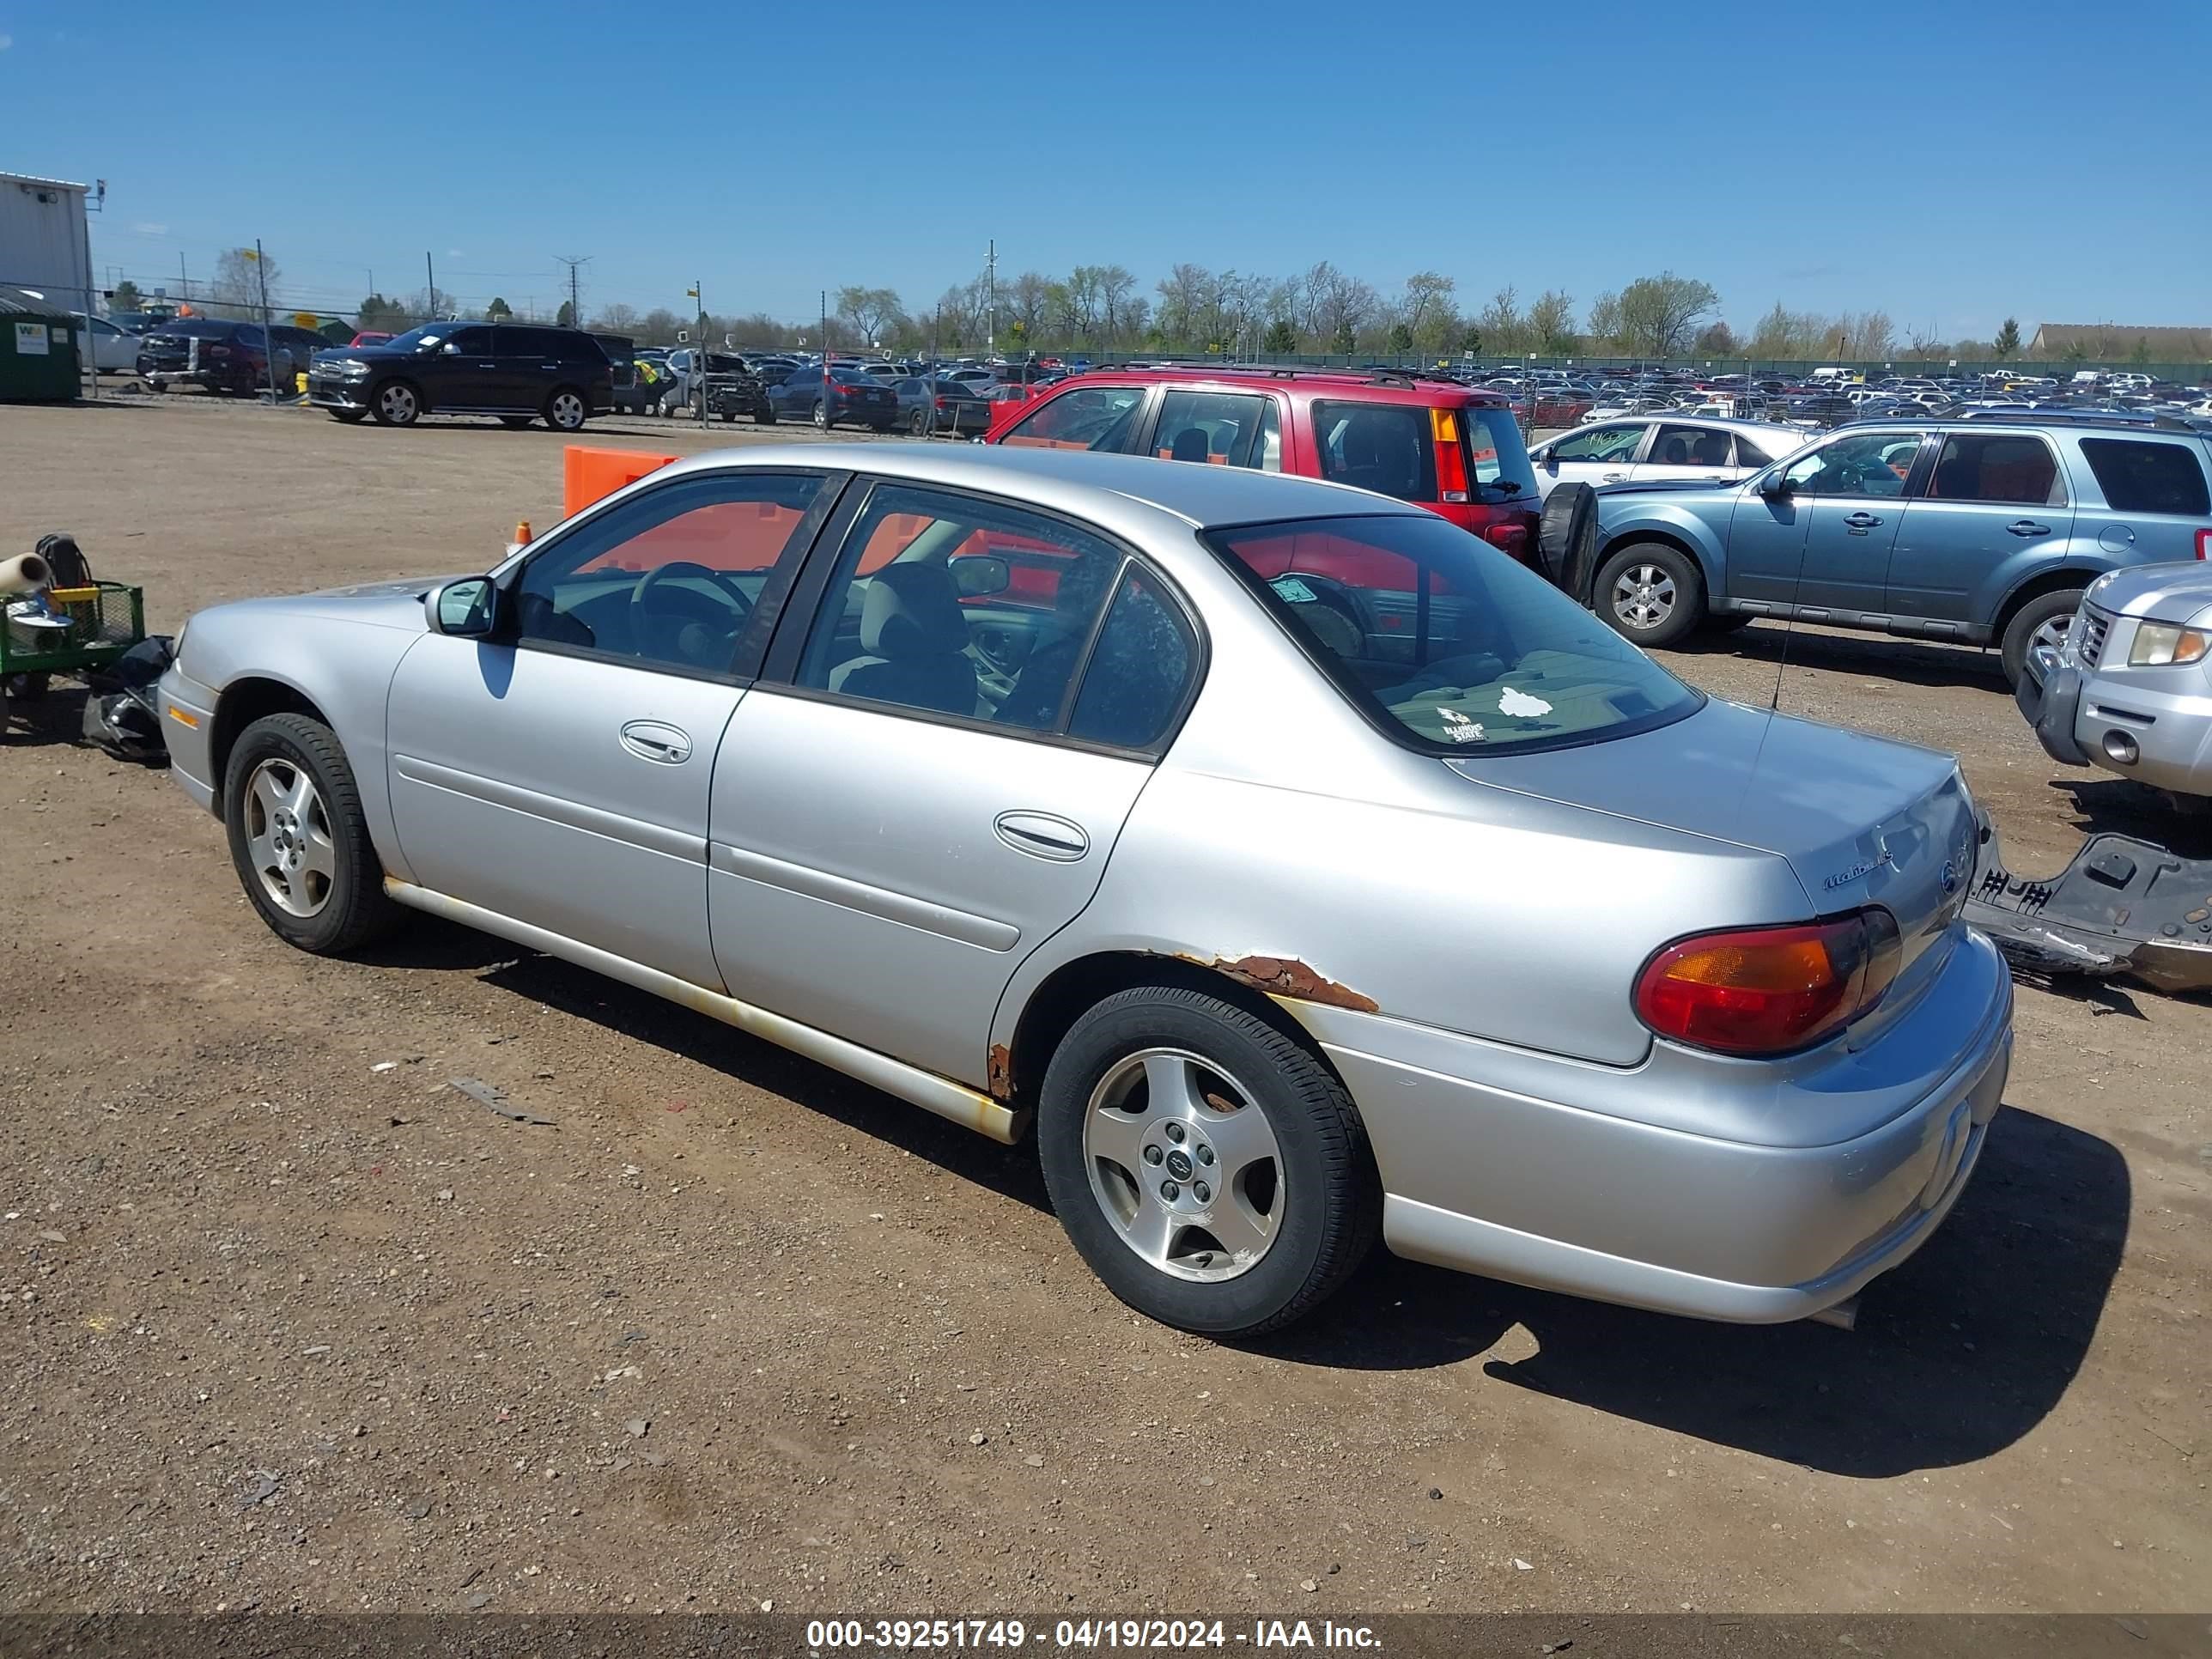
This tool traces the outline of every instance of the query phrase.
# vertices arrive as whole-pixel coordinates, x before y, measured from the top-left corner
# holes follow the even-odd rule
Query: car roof
[[[1430,404],[1440,400],[1503,406],[1506,400],[1493,389],[1425,375],[1419,371],[1285,368],[1259,365],[1169,365],[1143,368],[1093,368],[1056,383],[1055,391],[1079,385],[1213,384],[1250,386],[1268,386],[1339,398],[1388,403]]]
[[[1085,497],[1103,510],[1123,501],[1156,508],[1199,528],[1305,518],[1359,515],[1424,516],[1425,508],[1341,483],[1243,468],[1212,466],[1090,451],[977,446],[870,445],[813,442],[803,445],[752,445],[716,450],[673,464],[652,476],[661,477],[680,471],[763,468],[817,471],[827,467],[992,493],[1024,495],[1041,506],[1082,514]]]

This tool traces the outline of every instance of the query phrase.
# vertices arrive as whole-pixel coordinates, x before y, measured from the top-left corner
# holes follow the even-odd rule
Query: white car
[[[141,344],[139,338],[104,319],[94,317],[89,320],[92,356],[100,374],[133,374]],[[71,313],[73,319],[81,325],[86,323],[84,313]]]
[[[1529,450],[1538,489],[1544,495],[1562,481],[1597,485],[1679,478],[1732,483],[1802,447],[1806,436],[1795,428],[1775,423],[1650,413],[1602,422],[1540,443]]]

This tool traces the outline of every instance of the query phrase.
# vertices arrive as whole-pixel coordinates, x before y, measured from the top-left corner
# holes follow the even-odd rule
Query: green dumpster
[[[0,402],[68,402],[78,398],[80,380],[79,336],[66,307],[56,304],[33,290],[0,287]]]

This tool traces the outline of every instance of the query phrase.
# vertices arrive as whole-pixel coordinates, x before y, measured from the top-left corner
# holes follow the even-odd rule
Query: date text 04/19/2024
[[[1178,1650],[1241,1647],[1261,1650],[1379,1650],[1382,1644],[1369,1626],[1304,1620],[1255,1620],[1245,1629],[1232,1629],[1222,1620],[1107,1619],[1058,1620],[1049,1627],[1011,1620],[944,1619],[872,1620],[846,1619],[809,1621],[805,1633],[808,1649],[817,1653],[843,1650],[902,1651],[957,1649],[1048,1650],[1070,1653],[1098,1650]]]

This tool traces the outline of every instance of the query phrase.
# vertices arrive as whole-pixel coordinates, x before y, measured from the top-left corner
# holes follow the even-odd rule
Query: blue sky
[[[2207,0],[1936,0],[1884,8],[1790,0],[1382,6],[1303,0],[1181,8],[961,0],[948,7],[845,0],[836,6],[418,3],[225,7],[0,1],[0,169],[109,182],[108,210],[94,222],[94,261],[146,284],[185,268],[204,279],[222,247],[264,239],[295,302],[349,309],[368,287],[412,294],[432,252],[441,286],[469,301],[554,296],[559,253],[588,254],[586,303],[681,308],[695,276],[714,312],[811,315],[821,287],[890,285],[915,307],[975,272],[995,235],[1002,274],[1118,260],[1149,285],[1176,259],[1283,276],[1325,257],[1389,292],[1422,268],[1453,276],[1468,310],[1503,284],[1591,296],[1662,267],[1713,282],[1739,331],[1779,300],[1794,310],[1886,309],[1899,329],[1988,337],[2001,319],[2212,324],[2212,182],[2201,145],[2212,21]],[[298,112],[243,94],[291,88]]]

